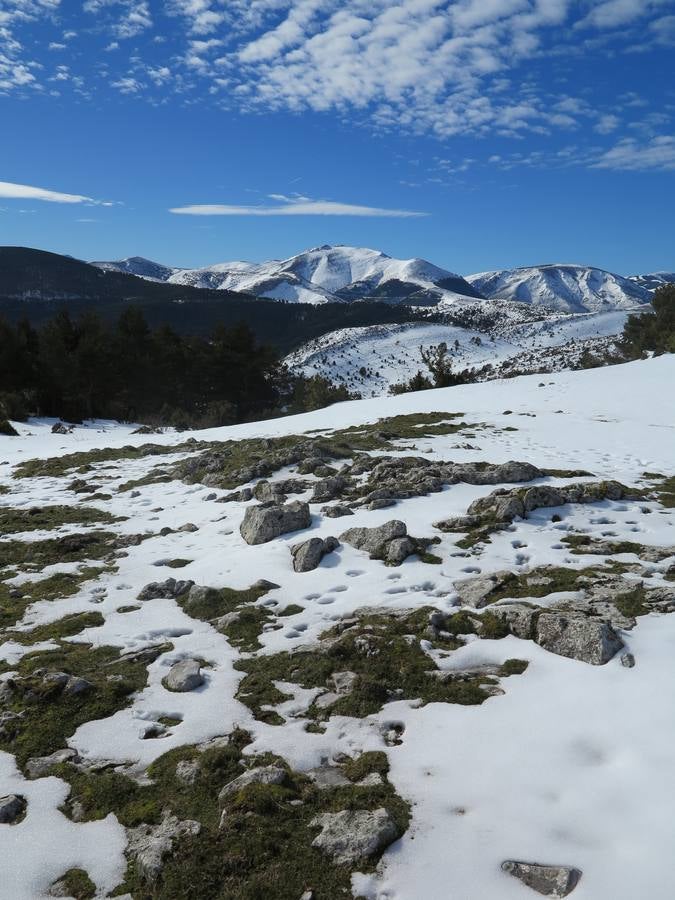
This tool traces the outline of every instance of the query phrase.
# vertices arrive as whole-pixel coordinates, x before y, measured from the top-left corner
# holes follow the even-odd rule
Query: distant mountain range
[[[664,273],[625,277],[590,266],[560,264],[484,272],[463,277],[419,258],[399,260],[373,249],[324,245],[286,259],[255,263],[235,261],[194,269],[165,266],[140,257],[91,264],[105,270],[129,273],[148,279],[203,289],[241,291],[265,298],[297,303],[347,303],[369,299],[413,305],[446,305],[468,298],[513,300],[562,312],[600,312],[632,308],[649,302],[654,288],[675,276]]]
[[[172,268],[138,257],[109,262],[94,262],[93,265],[108,271],[126,272],[145,278],[194,287],[248,292],[260,297],[291,302],[308,303],[351,302],[368,298],[393,303],[407,303],[413,305],[430,305],[459,296],[482,299],[482,295],[464,278],[421,259],[398,260],[372,249],[324,245],[286,259],[255,263],[232,261],[195,269]]]

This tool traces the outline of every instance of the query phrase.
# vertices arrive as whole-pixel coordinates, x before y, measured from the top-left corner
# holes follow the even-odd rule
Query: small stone
[[[26,810],[27,804],[25,797],[15,794],[11,794],[0,798],[0,824],[14,824],[22,817]]]
[[[192,659],[184,659],[174,664],[169,671],[163,680],[164,686],[169,690],[179,692],[188,692],[194,690],[199,687],[204,683],[204,678],[201,672],[201,667],[199,661]]]
[[[631,668],[635,666],[635,656],[631,653],[627,652],[622,654],[620,658],[621,663],[623,667]]]
[[[220,805],[223,806],[226,800],[251,784],[274,785],[282,785],[287,779],[287,771],[279,766],[271,765],[263,767],[257,767],[246,771],[223,787],[220,792],[218,797]]]
[[[517,878],[524,884],[540,894],[554,898],[562,898],[568,896],[576,887],[582,875],[581,871],[574,867],[550,865],[544,865],[513,860],[507,860],[502,863],[502,870]]]
[[[317,697],[314,701],[314,705],[319,709],[325,709],[331,706],[339,700],[340,696],[334,692],[327,692]]]
[[[358,679],[357,673],[348,670],[346,671],[334,672],[331,677],[332,682],[336,693],[342,696],[351,693]]]
[[[176,767],[176,778],[185,785],[193,785],[196,781],[200,771],[200,766],[198,760],[181,760]]]
[[[143,824],[137,827],[127,829],[128,845],[126,850],[135,862],[136,870],[139,876],[150,883],[154,883],[159,877],[162,867],[163,859],[171,853],[176,843],[181,837],[200,834],[201,826],[199,822],[191,820],[179,821],[175,816],[165,813],[162,821],[156,826]]]
[[[338,767],[332,766],[322,766],[317,768],[309,770],[306,774],[313,782],[319,790],[328,790],[339,787],[347,786],[351,783]]]
[[[46,756],[30,758],[26,763],[25,767],[29,776],[33,778],[38,778],[47,775],[54,766],[69,762],[77,762],[79,759],[78,752],[71,748],[64,748]]]

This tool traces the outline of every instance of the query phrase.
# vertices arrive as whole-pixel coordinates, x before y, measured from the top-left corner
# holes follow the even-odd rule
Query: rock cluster
[[[429,544],[434,543],[434,539],[426,539],[414,538],[408,535],[405,523],[398,520],[390,520],[382,525],[370,528],[364,527],[348,529],[340,535],[340,540],[360,550],[367,552],[371,559],[379,559],[390,565],[400,565],[408,556],[425,551]]]

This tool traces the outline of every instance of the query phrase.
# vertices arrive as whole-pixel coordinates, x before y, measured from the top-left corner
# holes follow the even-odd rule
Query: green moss
[[[481,626],[480,633],[482,638],[498,640],[507,636],[510,632],[508,623],[489,611],[482,613],[480,618]]]
[[[47,566],[84,560],[99,560],[114,552],[115,534],[103,531],[93,531],[86,533],[26,542],[17,540],[0,542],[0,567],[19,567],[26,571],[41,570]]]
[[[39,477],[61,477],[73,471],[83,474],[90,471],[94,465],[123,460],[135,460],[147,457],[200,449],[208,445],[195,442],[185,442],[177,445],[167,445],[145,444],[136,447],[128,445],[120,448],[105,448],[76,452],[55,457],[27,460],[17,465],[14,471],[14,478]]]
[[[288,606],[281,610],[275,614],[279,617],[286,617],[298,614],[304,612],[304,607],[297,604],[289,604]]]
[[[67,896],[74,898],[74,900],[90,900],[96,895],[96,887],[94,883],[83,869],[75,868],[71,868],[58,880],[65,888],[67,892]]]
[[[659,502],[666,508],[675,508],[675,476],[671,477],[665,478],[660,482],[654,493]]]
[[[87,506],[68,506],[50,505],[25,508],[0,507],[0,533],[7,534],[26,532],[37,530],[51,530],[65,525],[102,524],[124,521],[126,517],[115,517],[108,512]]]
[[[7,706],[7,711],[23,713],[22,717],[6,725],[0,737],[0,748],[14,754],[20,766],[30,757],[47,755],[65,746],[68,739],[82,723],[110,716],[128,704],[130,695],[145,686],[147,675],[146,665],[142,662],[134,662],[120,658],[118,649],[109,647],[93,647],[87,644],[63,643],[58,649],[27,654],[12,668],[19,674],[12,679],[14,687],[13,695]],[[46,681],[38,671],[42,669],[81,677],[92,683],[92,688],[75,695],[69,695],[52,682]]]
[[[160,565],[175,569],[183,568],[193,562],[193,560],[180,558],[171,559],[164,562]]]
[[[502,677],[506,677],[514,675],[519,675],[525,672],[529,665],[528,661],[515,658],[511,658],[506,660],[500,667],[499,674]]]
[[[435,664],[420,646],[420,639],[428,639],[429,607],[404,617],[378,616],[361,617],[352,627],[338,626],[325,634],[322,649],[260,656],[252,659],[238,661],[234,666],[246,673],[240,685],[237,697],[251,709],[256,717],[270,722],[269,712],[262,707],[277,704],[288,698],[275,687],[274,681],[292,682],[306,688],[329,687],[330,676],[335,672],[348,670],[356,673],[357,678],[352,692],[338,699],[327,711],[313,705],[307,714],[311,719],[320,720],[332,714],[362,717],[376,713],[386,703],[395,699],[419,699],[423,702],[445,702],[465,704],[479,704],[487,697],[481,688],[482,678],[470,676],[450,676],[442,678],[434,674]],[[440,647],[454,647],[458,644],[442,638],[431,639]]]
[[[227,588],[209,590],[202,600],[189,600],[188,593],[178,598],[178,603],[190,616],[206,621],[217,619],[229,613],[236,613],[230,622],[219,626],[222,633],[226,635],[231,643],[242,650],[251,651],[260,648],[258,638],[266,623],[271,620],[271,614],[268,608],[256,605],[256,601],[268,591],[253,588],[239,591]]]
[[[53,622],[36,626],[28,631],[12,631],[7,635],[19,643],[32,644],[50,640],[57,641],[67,637],[71,637],[88,628],[99,627],[103,625],[105,620],[99,612],[84,612],[66,616]]]
[[[621,614],[629,618],[638,617],[649,613],[649,607],[645,604],[646,594],[644,588],[640,586],[629,592],[614,599],[614,604]]]
[[[352,782],[356,782],[360,781],[368,775],[372,773],[377,773],[386,778],[389,771],[389,761],[386,753],[382,751],[368,751],[355,758],[348,761],[343,767],[344,773]]]
[[[438,565],[442,564],[442,558],[437,555],[430,553],[425,551],[418,554],[419,560],[424,563],[434,565]]]
[[[57,573],[47,578],[31,582],[25,582],[17,587],[12,587],[0,581],[0,631],[16,624],[21,620],[28,606],[37,601],[50,601],[71,596],[79,591],[84,583],[96,578],[107,569],[82,566],[76,573]],[[15,573],[9,573],[11,577]]]
[[[132,863],[118,893],[131,892],[135,900],[184,900],[187,896],[207,900],[297,900],[305,890],[312,889],[318,900],[331,900],[350,895],[351,867],[333,865],[330,858],[310,846],[318,829],[309,825],[317,814],[345,809],[387,808],[401,834],[409,826],[409,808],[395,793],[389,782],[372,788],[343,787],[332,791],[318,791],[306,777],[290,769],[283,760],[270,754],[243,758],[242,751],[251,739],[246,732],[235,731],[225,746],[215,747],[201,753],[192,747],[176,748],[158,759],[147,771],[152,783],[141,783],[111,771],[82,773],[70,765],[59,766],[58,773],[72,786],[65,812],[76,802],[86,818],[100,819],[112,811],[125,826],[159,822],[165,810],[181,819],[198,820],[201,825],[200,835],[179,840],[165,861],[159,881],[153,887],[143,882]],[[287,769],[287,781],[282,785],[251,785],[225,800],[224,827],[220,828],[221,811],[217,797],[222,787],[242,773],[244,762],[247,767],[275,763]],[[386,776],[386,756],[374,752],[354,761],[353,774],[378,771]],[[194,783],[184,784],[176,775],[177,763],[188,760],[199,763]],[[377,859],[361,861],[354,869],[369,871]]]

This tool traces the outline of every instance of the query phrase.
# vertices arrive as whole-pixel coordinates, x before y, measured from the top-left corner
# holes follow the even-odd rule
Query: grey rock
[[[195,609],[197,606],[201,606],[205,603],[211,602],[215,603],[219,598],[220,595],[217,589],[203,585],[193,584],[190,588],[184,603],[185,610],[189,613],[191,609]]]
[[[394,539],[407,536],[407,529],[404,522],[397,520],[392,520],[378,527],[368,528],[364,527],[348,529],[340,536],[341,540],[357,549],[366,551],[372,556],[384,552],[386,545]]]
[[[475,608],[483,608],[491,602],[491,596],[502,589],[511,581],[515,580],[514,574],[507,570],[500,570],[495,572],[466,579],[461,579],[453,583],[462,604]]]
[[[380,786],[385,783],[379,772],[371,772],[356,783],[358,787],[366,788]]]
[[[338,767],[325,765],[308,771],[307,775],[319,790],[328,790],[340,787],[351,785],[349,780]]]
[[[633,668],[635,665],[635,658],[633,654],[628,652],[621,655],[620,659],[622,666],[629,668]]]
[[[175,599],[190,590],[195,583],[190,580],[177,580],[173,578],[169,578],[162,582],[156,582],[150,583],[143,588],[139,594],[137,599],[141,601],[145,601],[153,599]]]
[[[199,687],[204,683],[204,678],[201,672],[200,664],[197,660],[191,659],[186,659],[178,661],[171,667],[168,673],[163,680],[165,687],[169,690],[179,692],[188,692],[194,690]]]
[[[0,797],[0,824],[15,824],[23,815],[27,807],[27,801],[23,796],[15,794]]]
[[[251,586],[251,590],[258,591],[262,591],[266,592],[280,588],[280,585],[265,579],[259,579]]]
[[[228,798],[234,795],[244,788],[252,784],[273,785],[282,785],[287,779],[287,773],[285,769],[275,765],[257,767],[246,771],[223,787],[220,792],[218,797],[221,807],[225,803]]]
[[[127,852],[134,861],[138,875],[151,884],[157,881],[161,871],[164,858],[172,852],[176,843],[183,837],[200,834],[201,826],[199,822],[191,820],[181,820],[166,812],[161,822],[156,826],[143,824],[137,827],[127,829],[128,844]]]
[[[314,701],[314,705],[319,709],[327,709],[340,699],[340,695],[335,692],[327,692],[318,696]]]
[[[79,759],[78,752],[71,748],[64,748],[46,756],[30,758],[26,763],[25,769],[30,777],[35,778],[46,776],[54,766],[67,762],[77,762]]]
[[[199,530],[197,525],[193,523],[189,522],[175,529],[179,532],[189,533],[193,533]]]
[[[532,638],[533,632],[533,623],[540,608],[524,603],[501,603],[491,606],[490,613],[498,618],[507,624],[511,633],[517,637],[524,639],[528,639]]]
[[[315,537],[291,547],[291,552],[293,559],[293,567],[296,572],[305,572],[313,570],[317,568],[324,556],[333,551],[340,545],[335,537],[330,536],[325,539]]]
[[[176,767],[176,778],[182,783],[186,785],[193,785],[197,780],[200,770],[200,766],[198,760],[181,760]]]
[[[320,827],[321,831],[313,841],[312,846],[327,854],[337,865],[351,865],[359,861],[372,857],[383,850],[399,836],[397,826],[386,809],[380,808],[373,810],[343,810],[337,813],[323,813],[310,821],[310,827]]]
[[[254,545],[268,542],[282,534],[305,529],[311,524],[311,517],[308,503],[295,501],[287,504],[280,504],[260,505],[247,508],[240,529],[241,535],[248,544]]]
[[[321,511],[324,516],[331,518],[337,518],[354,515],[354,511],[350,507],[338,504],[331,506],[323,507]]]
[[[393,565],[400,565],[409,556],[417,552],[418,548],[416,543],[408,536],[395,538],[388,543],[385,554],[385,561]]]
[[[547,609],[539,614],[536,624],[536,642],[545,649],[562,656],[575,659],[595,665],[605,664],[623,647],[623,643],[610,624],[581,615],[564,613]]]
[[[373,511],[386,508],[390,508],[396,504],[396,500],[392,498],[376,498],[368,503],[368,509]]]
[[[334,687],[336,693],[341,696],[351,693],[355,686],[358,679],[357,673],[351,671],[345,670],[346,671],[334,672],[330,679]]]
[[[581,871],[575,867],[552,865],[544,865],[513,860],[507,860],[502,863],[502,869],[506,872],[520,880],[525,885],[542,895],[554,898],[562,898],[568,896],[576,887],[582,875]]]
[[[315,483],[311,500],[311,502],[324,502],[335,499],[341,495],[347,485],[347,481],[343,476],[335,475],[322,479]]]

